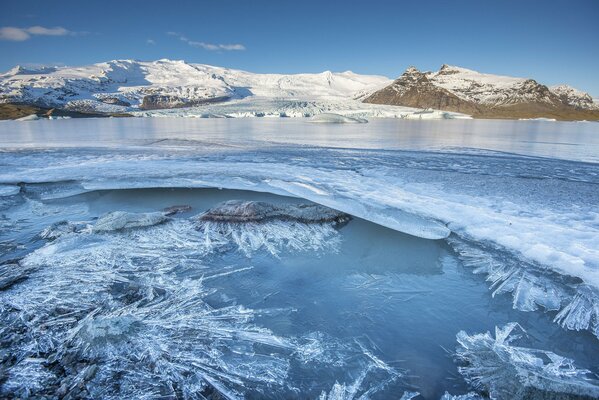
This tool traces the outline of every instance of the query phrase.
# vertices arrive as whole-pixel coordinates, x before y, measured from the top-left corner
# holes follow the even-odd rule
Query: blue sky
[[[395,77],[411,64],[423,70],[436,70],[444,63],[466,67],[484,72],[529,77],[546,84],[568,83],[599,97],[599,0],[543,1],[378,1],[226,1],[81,0],[77,1],[20,1],[4,0],[0,17],[0,70],[6,70],[17,64],[54,64],[79,65],[121,58],[148,60],[171,58],[260,72],[320,72],[326,70],[378,74]]]

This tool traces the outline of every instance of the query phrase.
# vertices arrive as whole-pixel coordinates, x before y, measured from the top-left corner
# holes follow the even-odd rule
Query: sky
[[[81,65],[116,59],[153,60],[167,58],[260,72],[290,73],[352,70],[357,73],[374,74],[397,77],[411,64],[422,70],[436,70],[443,64],[455,65],[484,72],[531,78],[548,85],[566,83],[599,97],[599,0],[539,1],[513,0],[393,1],[374,0],[364,1],[309,0],[279,1],[246,0],[178,1],[131,0],[25,1],[2,0],[0,19],[0,72],[17,65]]]

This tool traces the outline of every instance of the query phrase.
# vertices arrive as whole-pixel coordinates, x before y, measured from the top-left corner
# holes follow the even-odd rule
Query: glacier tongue
[[[465,331],[461,331],[456,335],[459,346],[456,351],[456,359],[459,364],[459,371],[473,388],[489,395],[493,399],[541,399],[550,396],[577,396],[595,398],[599,396],[599,381],[593,378],[590,371],[576,368],[573,361],[549,351],[517,346],[515,342],[521,341],[526,333],[518,323],[509,323],[502,327],[496,327],[494,339],[490,333],[468,335]]]

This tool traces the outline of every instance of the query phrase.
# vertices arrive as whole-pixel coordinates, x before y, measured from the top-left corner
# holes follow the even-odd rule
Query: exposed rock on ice
[[[310,122],[317,123],[365,123],[369,122],[365,119],[356,117],[354,118],[332,113],[321,113],[323,114],[318,114],[310,118]]]
[[[101,216],[96,222],[93,227],[93,231],[98,232],[103,232],[151,226],[162,223],[168,220],[168,217],[163,212],[141,213],[132,213],[121,211],[114,211]]]
[[[265,202],[251,201],[230,200],[222,203],[200,215],[197,219],[204,221],[241,223],[250,222],[265,222],[274,220],[289,221],[293,221],[307,224],[314,223],[328,223],[341,224],[349,221],[350,216],[346,214],[324,206],[316,204],[291,204],[279,205]]]
[[[317,251],[326,249],[331,251],[335,250],[339,243],[336,227],[350,220],[349,215],[320,205],[312,204],[293,204],[279,205],[263,202],[241,201],[233,200],[222,203],[197,217],[197,227],[204,237],[204,244],[207,249],[214,250],[225,248],[232,244],[249,256],[260,249],[265,249],[275,257],[283,250],[302,251],[310,250]]]
[[[501,328],[496,327],[495,338],[489,333],[469,335],[462,330],[457,336],[459,346],[456,352],[456,358],[460,365],[459,371],[473,388],[489,395],[493,399],[541,399],[553,396],[577,396],[595,398],[599,396],[599,382],[592,377],[590,371],[575,368],[574,361],[548,351],[516,346],[514,342],[520,340],[525,332],[517,323],[510,323]]]

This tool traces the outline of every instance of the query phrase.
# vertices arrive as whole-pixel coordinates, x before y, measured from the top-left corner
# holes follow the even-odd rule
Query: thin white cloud
[[[155,41],[152,39],[148,39],[147,38],[146,43],[150,45],[155,45]]]
[[[33,26],[28,28],[6,27],[0,27],[0,40],[13,41],[24,41],[30,39],[32,35],[45,36],[58,36],[73,35],[77,34],[62,27],[57,27],[49,28],[41,26]]]
[[[241,44],[220,44],[219,47],[224,50],[231,51],[235,51],[235,50],[239,51],[247,49]]]
[[[168,31],[167,35],[178,37],[182,41],[193,47],[203,48],[203,49],[211,51],[216,51],[220,50],[227,51],[241,51],[246,50],[245,46],[241,44],[214,44],[205,42],[197,41],[192,40],[181,34],[173,31]]]

